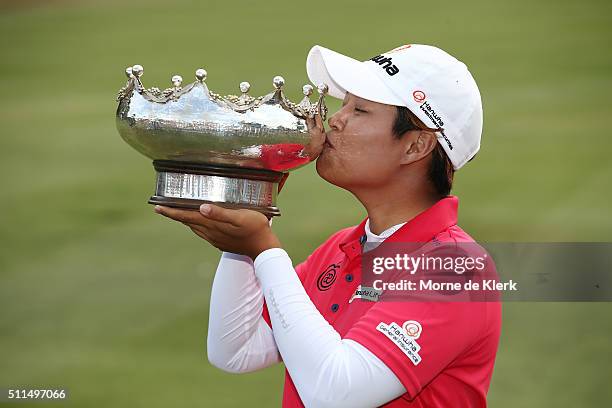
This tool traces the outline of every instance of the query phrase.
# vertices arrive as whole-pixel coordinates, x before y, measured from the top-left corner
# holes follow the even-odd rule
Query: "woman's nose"
[[[332,115],[328,120],[329,127],[337,131],[341,131],[342,130],[344,126],[344,122],[342,119],[341,114],[341,110]]]

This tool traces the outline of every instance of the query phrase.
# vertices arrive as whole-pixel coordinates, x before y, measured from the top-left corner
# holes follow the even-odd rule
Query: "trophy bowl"
[[[126,69],[128,80],[117,96],[116,126],[120,135],[134,149],[152,160],[156,173],[156,186],[154,195],[149,198],[149,203],[182,208],[197,209],[203,203],[213,203],[230,208],[246,208],[260,211],[269,217],[281,215],[276,203],[277,195],[290,171],[306,164],[312,160],[306,148],[311,140],[305,120],[319,114],[324,121],[328,110],[323,101],[328,87],[323,84],[317,88],[319,95],[315,102],[309,101],[314,89],[310,84],[303,87],[304,98],[297,104],[288,100],[283,93],[284,79],[279,76],[273,78],[274,92],[256,98],[249,95],[249,82],[240,83],[241,96],[221,96],[210,91],[205,82],[208,73],[200,68],[195,72],[196,81],[183,87],[180,75],[172,76],[172,87],[162,90],[155,88],[146,89],[141,82],[143,66],[135,65]]]

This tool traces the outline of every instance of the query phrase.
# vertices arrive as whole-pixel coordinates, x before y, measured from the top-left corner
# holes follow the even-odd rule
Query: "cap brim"
[[[316,86],[325,83],[329,88],[329,95],[343,100],[347,92],[367,100],[391,105],[404,106],[404,102],[392,93],[387,86],[367,64],[323,47],[316,45],[310,51],[307,58],[307,73],[310,80]]]

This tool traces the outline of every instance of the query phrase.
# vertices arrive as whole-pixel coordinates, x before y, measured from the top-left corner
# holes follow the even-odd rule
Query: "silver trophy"
[[[270,217],[280,215],[276,202],[277,195],[289,172],[311,161],[307,148],[310,138],[305,119],[320,115],[324,121],[327,111],[324,101],[327,85],[318,86],[319,96],[314,104],[309,100],[314,88],[308,84],[303,87],[304,98],[298,105],[288,100],[283,93],[284,79],[279,76],[273,78],[274,92],[255,98],[248,94],[250,85],[247,81],[240,84],[241,96],[221,96],[210,91],[204,82],[207,76],[205,69],[198,69],[195,74],[196,81],[183,87],[180,75],[172,76],[172,87],[162,90],[155,88],[146,89],[141,82],[143,66],[135,65],[126,69],[128,80],[117,96],[118,106],[116,116],[117,129],[122,138],[137,151],[152,159],[157,175],[156,191],[148,203],[175,207],[196,209],[203,203],[208,202],[231,208],[247,208],[259,211]]]

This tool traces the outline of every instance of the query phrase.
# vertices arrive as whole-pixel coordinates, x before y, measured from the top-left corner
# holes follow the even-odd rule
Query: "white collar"
[[[406,222],[395,225],[385,230],[379,235],[373,233],[370,228],[370,221],[368,217],[365,224],[366,243],[364,245],[364,253],[375,248],[386,239],[406,224]]]

